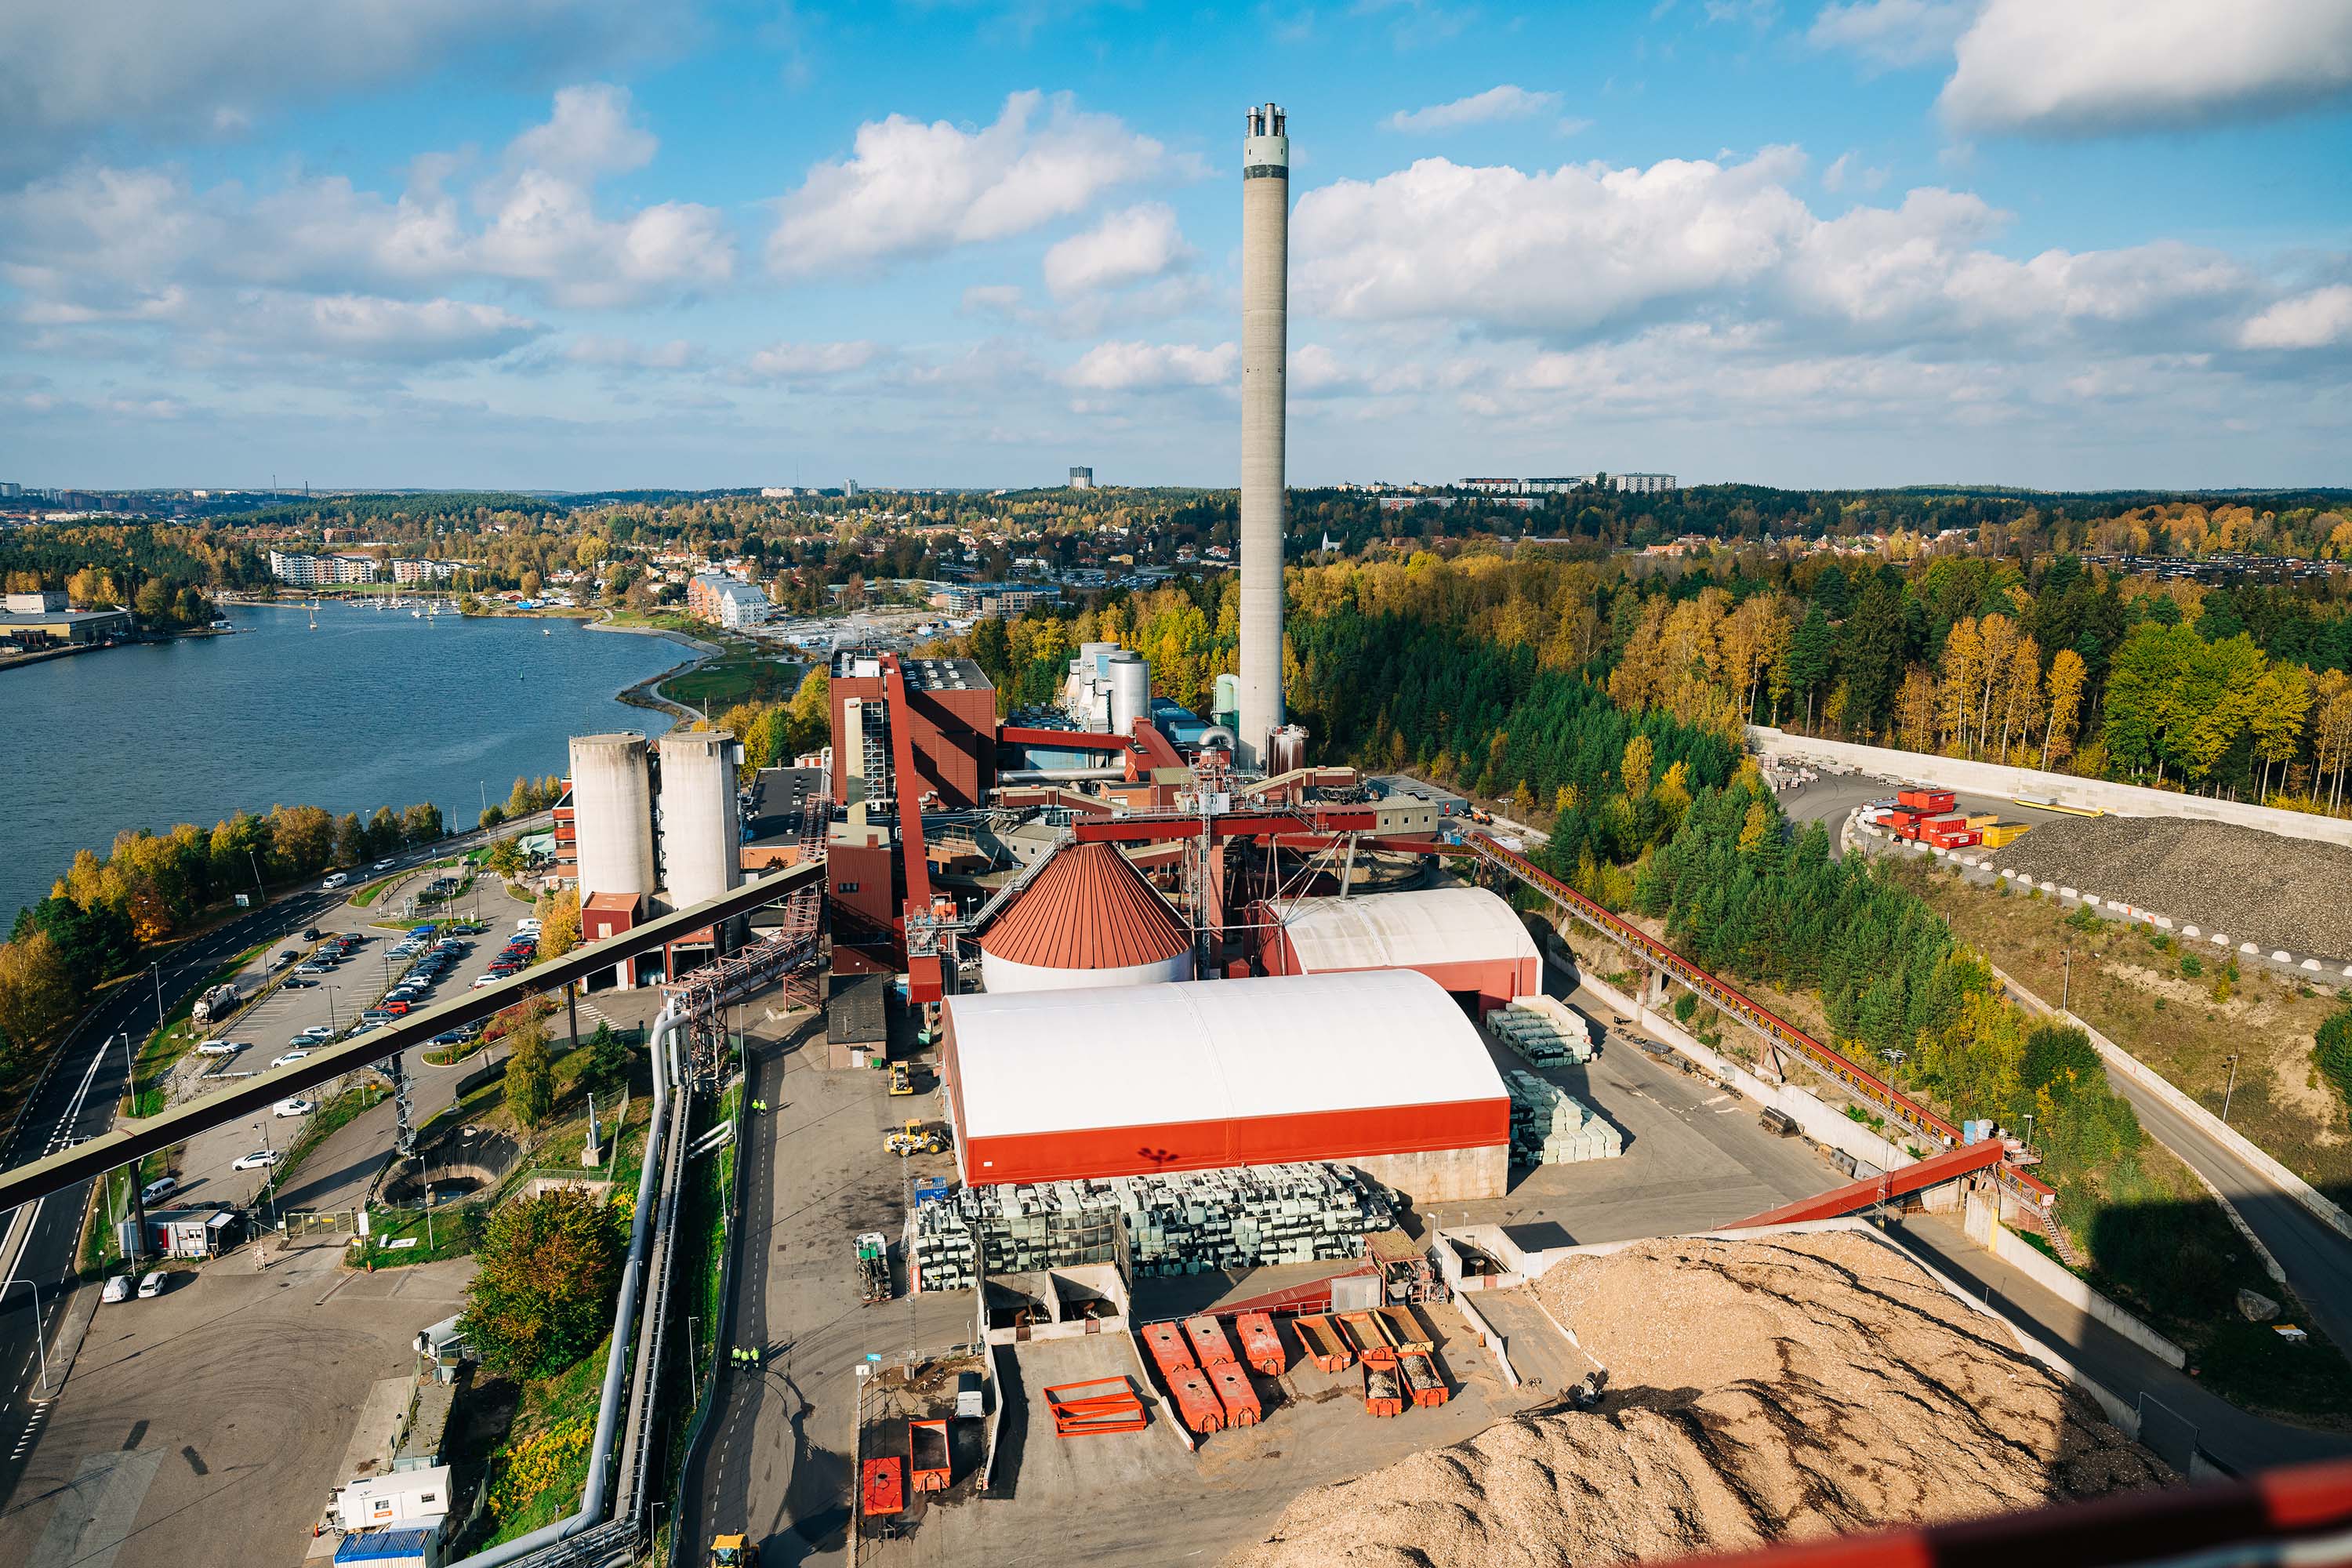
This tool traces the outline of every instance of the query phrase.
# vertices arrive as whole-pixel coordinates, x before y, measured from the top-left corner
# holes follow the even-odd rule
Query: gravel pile
[[[1233,1568],[1558,1568],[1745,1548],[1895,1524],[1945,1521],[2166,1483],[2173,1474],[2105,1423],[2096,1410],[1900,1257],[1867,1237],[1832,1234],[1767,1242],[1656,1241],[1561,1266],[1538,1286],[1552,1311],[1610,1373],[1610,1394],[1598,1412],[1548,1407],[1496,1424],[1472,1438],[1301,1496],[1282,1514],[1270,1539],[1229,1558]]]
[[[2064,818],[2042,822],[2007,848],[1993,853],[1994,864],[2105,899],[2115,899],[2271,950],[2342,961],[2352,955],[2352,848],[2229,825],[2172,818]]]

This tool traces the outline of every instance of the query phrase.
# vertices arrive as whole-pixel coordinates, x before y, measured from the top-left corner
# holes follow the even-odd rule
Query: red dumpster
[[[1294,1319],[1294,1326],[1306,1353],[1318,1369],[1327,1373],[1343,1372],[1353,1363],[1353,1353],[1332,1318],[1323,1314],[1308,1314]]]
[[[1261,1418],[1261,1405],[1247,1373],[1238,1363],[1228,1361],[1216,1363],[1206,1370],[1229,1426],[1235,1427],[1257,1424]]]
[[[1401,1415],[1404,1403],[1400,1377],[1394,1368],[1379,1368],[1367,1364],[1363,1369],[1365,1403],[1368,1413],[1375,1416],[1389,1417]]]
[[[1449,1396],[1448,1390],[1430,1354],[1424,1351],[1407,1349],[1400,1352],[1400,1371],[1415,1405],[1429,1407],[1443,1405]]]
[[[1057,1435],[1064,1437],[1114,1434],[1142,1430],[1147,1424],[1142,1406],[1124,1375],[1044,1388],[1043,1392],[1055,1420]]]
[[[1145,1325],[1142,1331],[1142,1340],[1155,1366],[1165,1378],[1171,1378],[1179,1370],[1192,1368],[1196,1364],[1184,1335],[1174,1322],[1162,1321]]]
[[[1955,807],[1954,792],[1929,788],[1908,788],[1898,790],[1897,802],[1903,807],[1930,815],[1949,812]]]
[[[1186,1426],[1198,1435],[1206,1436],[1221,1430],[1224,1423],[1223,1405],[1199,1369],[1186,1365],[1169,1376],[1169,1385]]]
[[[1200,1366],[1204,1370],[1222,1363],[1232,1363],[1236,1360],[1230,1342],[1217,1319],[1208,1316],[1197,1316],[1185,1321],[1183,1324],[1184,1334]]]
[[[948,1423],[943,1419],[908,1421],[908,1441],[913,1488],[914,1491],[944,1491],[951,1485],[952,1474]]]
[[[1374,1311],[1351,1311],[1337,1315],[1339,1326],[1357,1358],[1369,1367],[1393,1367],[1396,1358],[1396,1348],[1384,1321]]]
[[[900,1459],[894,1456],[866,1460],[862,1468],[861,1511],[867,1518],[900,1513],[905,1506],[905,1490]]]
[[[1279,1377],[1286,1369],[1286,1357],[1271,1315],[1262,1311],[1241,1313],[1235,1324],[1246,1360],[1259,1372],[1270,1377]]]

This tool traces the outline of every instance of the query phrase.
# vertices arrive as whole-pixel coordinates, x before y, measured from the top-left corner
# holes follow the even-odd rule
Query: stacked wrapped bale
[[[1594,1055],[1590,1027],[1577,1015],[1569,1014],[1573,1022],[1565,1026],[1549,1014],[1517,1001],[1487,1016],[1487,1027],[1513,1049],[1538,1068],[1588,1063]]]
[[[1525,1165],[1561,1163],[1617,1157],[1622,1153],[1622,1135],[1617,1129],[1551,1083],[1530,1073],[1514,1069],[1504,1074],[1511,1100],[1511,1146],[1513,1162]]]
[[[974,1284],[981,1248],[990,1273],[1009,1273],[1117,1260],[1123,1249],[1137,1277],[1189,1274],[1275,1264],[1361,1258],[1366,1232],[1391,1227],[1394,1217],[1382,1188],[1349,1166],[1316,1163],[972,1188],[918,1202],[908,1229],[919,1289],[931,1290],[968,1289]]]

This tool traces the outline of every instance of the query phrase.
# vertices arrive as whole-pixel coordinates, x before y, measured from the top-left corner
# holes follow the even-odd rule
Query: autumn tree
[[[545,1378],[575,1363],[602,1340],[620,1279],[626,1234],[617,1210],[581,1188],[559,1187],[537,1196],[504,1205],[492,1215],[478,1254],[478,1272],[468,1286],[460,1331],[491,1369],[517,1378]]]
[[[520,1125],[528,1130],[542,1123],[552,1110],[554,1097],[553,1073],[544,1025],[534,1007],[504,1036],[509,1056],[504,1079],[506,1104]]]
[[[550,959],[562,955],[579,945],[582,935],[580,896],[576,888],[566,888],[542,897],[539,901],[538,914],[541,921],[538,952],[541,958]]]
[[[2048,699],[2041,763],[2044,769],[2072,755],[2088,669],[2081,655],[2067,647],[2053,657],[2046,679]]]

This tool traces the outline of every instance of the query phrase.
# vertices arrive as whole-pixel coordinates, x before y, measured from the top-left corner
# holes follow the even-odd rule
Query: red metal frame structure
[[[2001,1143],[1987,1141],[1951,1149],[1918,1163],[1837,1187],[1827,1192],[1740,1220],[1722,1228],[1736,1229],[1807,1222],[1841,1216],[1877,1203],[1887,1202],[1999,1164],[2006,1151]]]
[[[932,900],[912,746],[913,729],[902,667],[896,654],[882,656],[893,757],[893,771],[900,824],[900,858],[903,863],[907,894],[903,915],[910,1001],[919,1005],[939,1001],[944,993],[941,965],[937,950]]]
[[[2352,1460],[2332,1460],[2267,1470],[2245,1480],[2113,1495],[2087,1502],[1931,1526],[1883,1531],[1685,1561],[1712,1568],[1944,1568],[1990,1563],[2017,1568],[2121,1568],[2126,1564],[2352,1564]]]
[[[1211,840],[1368,830],[1375,826],[1374,814],[1368,810],[1261,809],[1229,812],[1204,818],[1197,813],[1136,814],[1071,824],[1072,837],[1080,842],[1150,843],[1201,839],[1205,828]]]
[[[1131,750],[1134,742],[1130,740],[1108,733],[1070,731],[1014,725],[1000,725],[997,737],[999,744],[1008,746],[1034,746],[1069,750],[1122,752]]]

